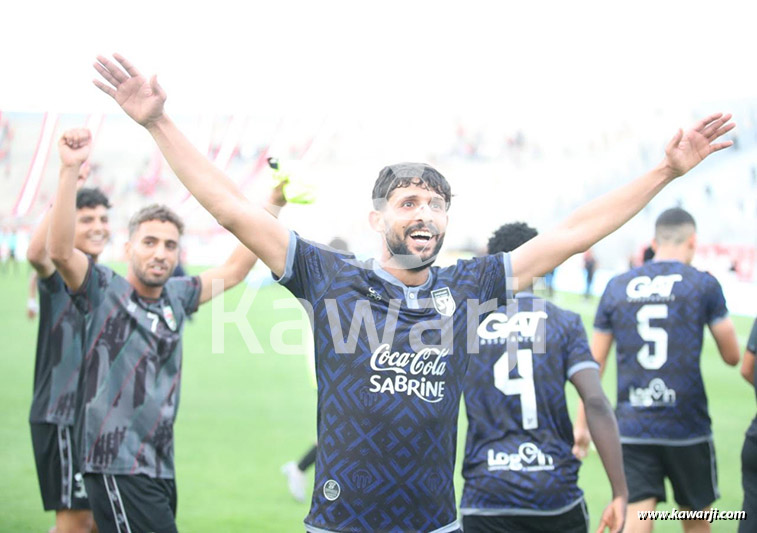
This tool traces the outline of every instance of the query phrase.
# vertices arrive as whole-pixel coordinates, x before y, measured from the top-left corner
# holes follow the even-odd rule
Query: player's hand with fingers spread
[[[83,128],[66,130],[59,141],[58,146],[62,165],[68,167],[79,167],[84,164],[90,155],[91,143],[91,132],[87,129]]]
[[[93,80],[94,84],[104,92],[114,98],[119,105],[130,117],[143,126],[148,127],[163,116],[163,108],[166,98],[166,94],[158,84],[155,74],[148,80],[127,60],[119,54],[113,54],[114,59],[119,63],[115,63],[102,56],[98,56],[94,67],[105,81]]]
[[[711,154],[715,152],[731,146],[734,141],[714,142],[720,137],[734,128],[736,123],[729,122],[732,116],[731,114],[716,113],[700,121],[690,130],[684,133],[682,129],[675,135],[666,148],[664,164],[671,174],[671,178],[675,178],[684,174],[690,170]]]
[[[609,529],[610,533],[618,533],[623,531],[625,517],[627,504],[627,498],[621,497],[615,497],[605,509],[601,517],[599,526],[596,533],[602,533],[607,529]]]

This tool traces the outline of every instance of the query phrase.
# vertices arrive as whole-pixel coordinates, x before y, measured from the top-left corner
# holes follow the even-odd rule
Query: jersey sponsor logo
[[[164,305],[162,308],[163,316],[169,328],[173,331],[177,331],[177,323],[172,307],[169,305]]]
[[[535,311],[533,312],[519,312],[509,317],[505,313],[496,312],[489,314],[479,325],[477,333],[483,345],[487,341],[498,339],[506,339],[512,334],[516,334],[523,339],[533,339],[537,333],[540,320],[549,318],[545,311]]]
[[[448,287],[442,287],[444,288],[433,290],[431,293],[433,305],[440,314],[444,316],[452,316],[456,308],[456,304]]]
[[[651,380],[646,388],[640,387],[637,388],[632,386],[629,389],[629,401],[633,407],[671,406],[676,404],[676,391],[668,387],[661,378],[655,378]]]
[[[449,349],[425,348],[417,352],[392,352],[389,344],[381,344],[371,356],[370,365],[374,371],[384,373],[372,375],[369,380],[371,384],[369,391],[380,393],[414,395],[425,402],[434,403],[441,401],[444,397],[445,391],[445,381],[440,378],[444,376],[446,369],[446,358],[449,353]]]
[[[340,486],[337,481],[333,480],[328,480],[324,485],[323,489],[323,493],[325,498],[330,501],[336,500],[339,496],[341,491]]]
[[[679,274],[672,274],[668,275],[659,275],[652,278],[648,276],[639,276],[630,280],[626,288],[626,295],[630,300],[647,299],[653,298],[666,300],[673,299],[672,292],[675,283],[683,280],[683,276]]]
[[[487,455],[488,471],[495,471],[500,470],[529,472],[534,471],[555,470],[553,457],[544,453],[534,444],[530,442],[524,442],[518,447],[518,453],[496,452],[492,449],[488,450]]]

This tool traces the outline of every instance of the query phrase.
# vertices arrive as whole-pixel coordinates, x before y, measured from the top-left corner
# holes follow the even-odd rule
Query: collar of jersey
[[[382,268],[377,260],[373,258],[373,269],[377,276],[390,283],[400,287],[405,291],[418,291],[430,289],[433,284],[434,278],[434,269],[429,267],[429,276],[426,282],[419,286],[408,286],[403,283],[394,276]]]

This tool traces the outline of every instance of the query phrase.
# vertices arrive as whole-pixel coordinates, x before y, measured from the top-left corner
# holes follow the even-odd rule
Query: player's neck
[[[423,285],[429,278],[429,267],[425,267],[423,270],[417,271],[411,270],[397,266],[390,261],[381,261],[380,265],[382,269],[393,276],[399,281],[405,285],[410,287]]]
[[[687,250],[674,247],[659,247],[656,251],[653,260],[654,262],[663,261],[677,261],[686,264],[688,264]]]

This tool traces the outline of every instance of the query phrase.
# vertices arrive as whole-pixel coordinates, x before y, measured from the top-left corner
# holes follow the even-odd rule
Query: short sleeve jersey
[[[750,351],[753,354],[757,354],[757,319],[755,319],[749,338],[747,342],[746,350]],[[752,422],[749,428],[748,427],[747,435],[754,438],[757,438],[757,416]],[[757,379],[754,379],[755,386],[755,390],[757,393]],[[755,377],[757,377],[757,365],[755,365]]]
[[[594,326],[597,331],[612,333],[616,342],[618,377],[616,413],[622,442],[676,445],[692,444],[710,439],[711,426],[700,368],[704,325],[713,325],[727,316],[727,310],[721,286],[713,276],[676,261],[661,261],[648,263],[614,278],[608,283],[597,310]]]
[[[469,356],[468,338],[474,343],[478,314],[469,337],[467,315],[478,312],[477,304],[505,296],[509,256],[502,254],[460,262],[449,268],[431,267],[428,280],[419,287],[407,287],[372,260],[362,261],[291,234],[282,283],[312,311],[318,391],[318,443],[315,485],[310,511],[304,523],[309,532],[446,532],[458,530],[453,482],[459,400]]]
[[[199,277],[169,278],[158,300],[150,300],[140,297],[128,281],[107,267],[90,263],[84,283],[72,298],[87,320],[75,426],[76,448],[84,473],[142,474],[155,478],[174,478],[173,427],[179,402],[182,353],[182,330],[186,317],[197,309],[201,287]]]
[[[84,329],[84,317],[73,304],[60,274],[56,270],[51,276],[37,281],[39,300],[39,323],[35,364],[33,397],[30,415],[30,422],[72,425],[74,418],[76,390],[78,385],[79,371],[82,355],[82,345]]]
[[[463,472],[465,480],[461,508],[463,515],[552,515],[564,513],[582,500],[582,491],[576,486],[580,462],[572,455],[573,434],[565,397],[565,384],[575,373],[588,369],[597,372],[600,366],[592,358],[580,316],[528,293],[520,293],[510,305],[500,307],[481,322],[477,330],[481,353],[471,356],[464,389],[468,426]]]

